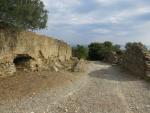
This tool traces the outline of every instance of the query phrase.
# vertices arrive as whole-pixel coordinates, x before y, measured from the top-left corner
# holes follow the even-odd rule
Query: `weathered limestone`
[[[150,52],[140,43],[129,43],[126,48],[126,50],[125,54],[123,58],[122,64],[124,68],[129,70],[131,72],[137,75],[144,77],[150,77]]]
[[[70,46],[64,42],[59,40],[53,39],[49,37],[44,36],[35,34],[36,33],[29,32],[13,33],[15,34],[9,33],[4,33],[4,31],[0,31],[0,76],[9,75],[15,72],[17,67],[19,68],[20,65],[24,65],[24,67],[29,68],[33,70],[44,69],[49,69],[49,67],[48,65],[55,59],[59,60],[59,62],[64,62],[70,59],[72,54],[72,51]]]
[[[104,61],[110,63],[115,64],[119,63],[119,55],[117,55],[117,53],[113,51],[109,53],[104,59]]]
[[[84,72],[86,70],[84,69],[88,69],[87,68],[85,64],[89,62],[85,61],[87,60],[81,59],[80,60],[75,58],[73,60],[74,62],[72,67],[72,71],[75,72]]]

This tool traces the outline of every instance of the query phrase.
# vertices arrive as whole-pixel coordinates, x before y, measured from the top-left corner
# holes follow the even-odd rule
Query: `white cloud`
[[[113,16],[113,21],[114,19],[117,23],[117,19],[119,21],[123,20],[127,20],[129,18],[142,15],[143,14],[145,14],[150,13],[150,6],[138,6],[140,7],[135,7],[131,9],[126,9],[121,11],[117,13]]]
[[[118,36],[127,36],[129,33],[129,31],[117,31],[115,34]]]
[[[51,8],[55,8],[56,7],[62,9],[62,8],[71,7],[71,6],[80,4],[80,0],[42,0],[47,7]]]
[[[84,7],[80,7],[81,9],[83,8],[87,9],[92,6],[91,1],[87,0],[81,1],[83,0],[43,0],[44,3],[49,11],[49,18],[48,23],[49,27],[47,32],[48,32],[56,36],[64,37],[64,40],[68,39],[68,42],[72,41],[77,42],[75,37],[79,37],[78,38],[83,40],[83,36],[87,38],[81,43],[92,41],[92,39],[87,37],[95,37],[96,40],[103,40],[107,39],[111,41],[115,41],[121,43],[127,42],[130,41],[135,41],[135,40],[150,44],[149,36],[150,36],[149,30],[150,28],[150,22],[147,22],[147,20],[143,21],[141,20],[137,21],[136,17],[142,17],[142,15],[150,13],[150,4],[147,3],[146,0],[92,0],[92,2],[99,3],[100,7],[96,8],[93,6],[94,7],[91,11],[87,11],[80,13],[80,9],[76,9],[79,7],[77,6],[83,6],[80,4],[84,4]],[[122,3],[126,3],[130,5],[122,8],[118,9],[117,10],[117,6],[125,5]],[[105,38],[101,38],[97,38],[101,36],[101,34],[106,36]],[[82,27],[83,31],[81,30],[80,32],[80,27]],[[93,36],[94,32],[96,34]],[[90,27],[88,28],[85,27]]]
[[[136,39],[139,41],[140,41],[146,44],[150,44],[150,31],[149,33],[150,25],[150,21],[146,22],[142,24],[136,25],[133,27]]]
[[[106,6],[111,5],[119,1],[120,0],[97,0],[97,2],[101,4]]]
[[[110,33],[112,32],[108,29],[105,29],[99,28],[97,29],[93,29],[92,32],[96,33],[105,34]]]
[[[69,1],[67,0],[63,0],[60,2],[55,1],[53,0],[49,0],[53,3],[50,6],[49,23],[52,24],[70,24],[75,25],[92,24],[109,23],[116,24],[121,23],[127,19],[131,17],[137,16],[142,14],[149,13],[150,11],[150,7],[146,6],[141,6],[136,8],[121,10],[123,11],[119,11],[113,14],[112,15],[110,11],[107,16],[100,16],[98,10],[83,14],[77,13],[72,13],[69,8],[77,4],[80,4],[79,0],[75,0],[67,2]],[[53,11],[55,13],[50,13]],[[103,1],[105,0],[101,0],[102,3],[102,1],[105,2]],[[108,2],[108,0],[105,1],[106,2]]]

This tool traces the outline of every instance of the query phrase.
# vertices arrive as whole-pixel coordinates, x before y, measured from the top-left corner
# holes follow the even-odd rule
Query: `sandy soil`
[[[18,72],[15,76],[7,78],[0,79],[0,113],[150,113],[150,84],[144,80],[140,79],[123,71],[116,66],[111,66],[111,65],[99,62],[89,62],[89,69],[84,73],[71,73],[61,72],[57,73],[45,72]]]

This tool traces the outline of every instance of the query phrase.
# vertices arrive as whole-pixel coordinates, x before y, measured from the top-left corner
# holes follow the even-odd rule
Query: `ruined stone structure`
[[[59,60],[60,62],[64,62],[70,59],[72,54],[71,50],[72,51],[70,46],[64,42],[59,40],[53,39],[49,37],[38,35],[34,33],[30,32],[25,32],[17,33],[11,34],[13,33],[4,33],[4,31],[0,31],[0,76],[12,75],[15,71],[16,73],[16,69],[23,67],[34,70],[44,69],[48,69],[50,65],[53,65],[53,63],[57,63],[53,60]],[[54,69],[56,70],[55,66]]]
[[[124,55],[122,63],[123,67],[131,72],[136,75],[138,75],[144,77],[150,77],[150,52],[140,43],[129,43],[126,47],[126,51]]]
[[[117,53],[113,51],[109,53],[104,59],[104,61],[112,64],[116,64],[119,63],[119,55],[117,55]]]

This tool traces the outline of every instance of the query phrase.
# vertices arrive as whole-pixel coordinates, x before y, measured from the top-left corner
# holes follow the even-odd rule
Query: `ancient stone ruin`
[[[61,65],[57,62],[61,62],[63,64],[65,64],[66,61],[70,60],[72,53],[71,47],[67,44],[65,42],[48,37],[35,34],[36,33],[29,32],[13,33],[15,34],[10,33],[6,33],[2,31],[0,33],[0,76],[6,76],[11,75],[16,72],[17,69],[24,69],[22,70],[28,69],[37,71],[40,70],[54,69],[56,71],[58,70],[55,66],[61,67]]]
[[[116,52],[112,51],[104,58],[104,61],[112,64],[116,64],[119,63],[119,56]]]
[[[123,59],[122,63],[123,67],[131,72],[136,75],[138,75],[142,77],[150,77],[150,53],[146,48],[145,46],[140,43],[129,43],[128,45],[127,43],[126,50],[126,51],[123,57]]]

